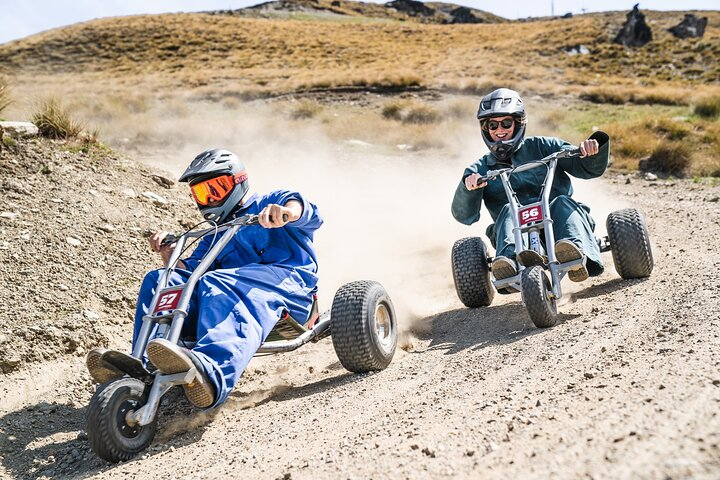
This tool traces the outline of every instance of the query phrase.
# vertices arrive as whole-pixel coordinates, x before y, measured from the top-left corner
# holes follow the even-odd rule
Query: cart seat
[[[292,317],[288,311],[284,310],[280,318],[264,342],[292,340],[298,337],[313,327],[319,318],[319,308],[316,294],[314,294],[310,314],[308,318],[302,323]]]

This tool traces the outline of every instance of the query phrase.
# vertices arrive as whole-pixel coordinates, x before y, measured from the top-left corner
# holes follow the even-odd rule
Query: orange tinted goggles
[[[215,177],[190,186],[192,195],[196,202],[200,205],[204,206],[208,205],[211,200],[220,202],[226,198],[232,191],[234,186],[246,180],[248,175],[243,171],[237,174]]]

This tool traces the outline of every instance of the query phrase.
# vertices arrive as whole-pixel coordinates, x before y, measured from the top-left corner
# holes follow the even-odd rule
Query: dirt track
[[[145,455],[126,463],[112,466],[94,457],[83,432],[84,411],[93,389],[78,351],[38,360],[0,376],[0,477],[37,478],[318,478],[679,478],[720,478],[720,281],[718,277],[717,236],[720,231],[720,188],[686,181],[658,182],[613,177],[600,181],[609,198],[620,199],[645,211],[654,246],[655,270],[647,281],[621,281],[614,272],[609,254],[606,274],[579,285],[565,284],[568,300],[561,308],[561,322],[551,329],[538,330],[529,322],[518,295],[499,297],[490,308],[467,310],[454,297],[449,269],[449,245],[428,245],[431,262],[442,267],[424,275],[435,288],[435,314],[410,321],[397,305],[406,331],[395,359],[386,371],[369,375],[350,375],[338,364],[329,339],[292,353],[256,359],[226,405],[212,414],[194,411],[178,392],[171,392],[162,404],[158,437]],[[98,330],[115,346],[124,344],[128,319],[122,324]],[[5,335],[26,327],[18,320]],[[3,224],[3,235],[12,235],[15,227]],[[133,258],[147,255],[141,248]]]

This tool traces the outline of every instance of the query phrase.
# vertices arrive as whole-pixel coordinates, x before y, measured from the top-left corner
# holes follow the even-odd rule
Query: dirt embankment
[[[29,363],[51,360],[68,355],[82,357],[89,347],[108,344],[119,328],[126,330],[137,293],[137,283],[152,261],[142,237],[147,231],[162,227],[178,232],[195,214],[192,204],[162,183],[162,174],[151,172],[103,148],[35,140],[28,140],[0,152],[0,185],[3,191],[3,203],[0,209],[0,250],[3,260],[0,266],[0,296],[7,308],[0,310],[0,324],[6,326],[0,334],[0,371],[7,373]],[[179,216],[186,213],[187,221]]]
[[[142,192],[168,193],[151,178],[151,172],[110,155],[69,153],[45,142],[30,142],[0,156],[4,198],[0,226],[2,257],[0,287],[7,308],[0,312],[3,328],[1,357],[6,373],[0,376],[0,478],[222,478],[246,476],[257,478],[718,478],[720,471],[720,289],[717,237],[720,230],[720,186],[682,181],[652,181],[613,176],[600,180],[604,194],[595,198],[599,209],[607,197],[642,209],[646,215],[654,249],[655,269],[649,280],[623,281],[614,273],[609,253],[607,273],[580,284],[566,284],[559,325],[541,331],[532,325],[517,295],[499,297],[490,308],[467,310],[454,299],[450,308],[414,321],[402,349],[386,371],[370,375],[351,375],[341,369],[327,340],[292,353],[254,360],[241,385],[219,411],[204,414],[192,409],[179,392],[170,392],[161,405],[158,437],[144,455],[126,463],[111,466],[94,457],[83,431],[84,411],[94,389],[83,367],[83,351],[98,342],[125,346],[138,279],[150,265],[140,237],[145,229],[161,225],[178,230],[177,212],[197,216],[183,195],[165,195],[169,206],[157,205]],[[448,266],[424,274],[429,281],[440,277],[446,297],[454,295]],[[450,244],[434,253],[448,264]]]

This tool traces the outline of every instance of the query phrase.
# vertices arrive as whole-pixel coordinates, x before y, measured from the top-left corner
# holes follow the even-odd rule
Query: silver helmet
[[[505,88],[500,88],[483,97],[480,103],[477,116],[480,123],[483,140],[493,155],[501,162],[508,162],[513,153],[518,149],[524,138],[527,120],[524,104],[517,91]],[[508,140],[493,141],[487,128],[488,119],[496,117],[508,116],[512,116],[515,121],[515,130],[512,138]]]
[[[249,189],[248,177],[244,165],[236,155],[230,151],[219,149],[212,149],[200,153],[191,163],[179,179],[179,182],[188,182],[190,186],[199,209],[205,220],[219,224],[225,221],[237,207]],[[201,186],[206,187],[206,192],[211,192],[210,195],[214,202],[209,202],[199,194]],[[215,179],[217,182],[203,183]]]

